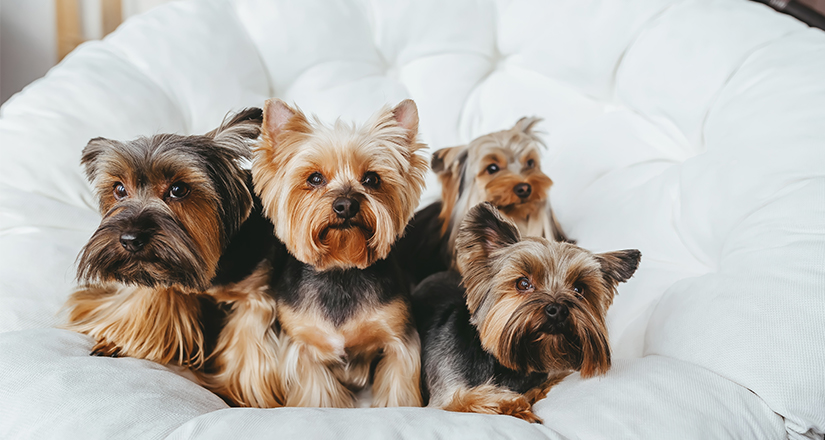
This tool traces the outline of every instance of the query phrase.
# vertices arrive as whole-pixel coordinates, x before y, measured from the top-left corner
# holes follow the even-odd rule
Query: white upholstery
[[[759,4],[742,0],[531,0],[495,1],[285,0],[202,0],[172,3],[130,20],[104,41],[85,44],[0,109],[0,332],[0,438],[78,437],[213,438],[278,435],[309,438],[565,438],[822,438],[825,433],[825,192],[825,34]],[[92,136],[126,139],[160,132],[201,133],[213,128],[227,111],[262,103],[269,96],[278,96],[326,119],[362,120],[382,105],[410,97],[419,104],[421,137],[433,148],[455,145],[490,131],[506,128],[522,115],[541,115],[548,149],[542,166],[555,182],[550,195],[563,228],[582,245],[595,251],[637,247],[644,253],[639,271],[620,291],[608,315],[615,365],[606,377],[584,380],[572,375],[535,406],[544,427],[506,417],[448,413],[427,409],[339,410],[299,409],[226,409],[224,402],[163,366],[140,360],[89,358],[89,338],[49,327],[59,324],[58,310],[72,289],[75,256],[100,219],[78,163],[81,149]],[[422,203],[433,201],[440,192],[432,175]]]

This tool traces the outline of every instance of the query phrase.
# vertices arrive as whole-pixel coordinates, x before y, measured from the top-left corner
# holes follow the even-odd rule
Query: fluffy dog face
[[[392,109],[382,109],[360,128],[337,122],[331,128],[316,120],[311,124],[300,110],[291,108],[279,100],[268,100],[264,111],[263,140],[255,152],[252,168],[255,187],[262,200],[266,214],[275,223],[275,233],[297,259],[320,270],[357,267],[362,269],[387,256],[392,246],[404,230],[418,203],[424,184],[424,176],[427,166],[426,159],[415,153],[425,145],[417,142],[418,115],[414,101],[405,100]]]
[[[96,191],[103,220],[79,256],[78,279],[84,283],[114,281],[151,287],[176,286],[186,289],[205,290],[215,273],[218,260],[229,239],[249,214],[252,202],[250,193],[246,185],[247,173],[239,166],[238,159],[250,157],[249,141],[259,136],[262,119],[261,109],[249,109],[240,113],[217,129],[203,136],[185,136],[165,134],[123,142],[99,138],[91,140],[83,151],[81,162]]]
[[[533,131],[533,126],[542,119],[525,117],[521,119],[510,129],[488,134],[475,139],[469,145],[442,149],[435,152],[432,159],[432,168],[438,174],[443,190],[442,195],[443,205],[441,215],[444,233],[449,229],[450,218],[454,220],[454,229],[472,206],[485,201],[490,202],[509,218],[515,220],[523,220],[545,208],[545,203],[552,180],[541,171],[539,147],[543,144],[540,139]]]
[[[527,373],[578,370],[583,377],[606,373],[610,366],[610,352],[605,316],[616,292],[616,286],[630,278],[637,268],[641,255],[637,249],[595,254],[571,244],[550,241],[536,237],[521,238],[516,226],[504,219],[492,205],[485,203],[473,208],[462,224],[457,243],[458,263],[465,283],[467,304],[484,348],[506,367]]]

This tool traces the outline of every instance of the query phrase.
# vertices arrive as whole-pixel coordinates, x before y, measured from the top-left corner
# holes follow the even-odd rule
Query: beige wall
[[[0,103],[4,102],[11,96],[36,79],[41,77],[67,53],[83,41],[101,38],[113,30],[122,20],[171,0],[0,0]]]
[[[0,0],[0,102],[5,102],[8,97],[20,90],[31,81],[44,75],[57,61],[57,35],[55,25],[55,15],[54,0]]]

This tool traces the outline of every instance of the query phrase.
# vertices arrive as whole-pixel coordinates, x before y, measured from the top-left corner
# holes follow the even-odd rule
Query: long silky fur
[[[66,304],[69,320],[65,328],[92,336],[97,341],[93,351],[101,355],[112,355],[142,358],[164,364],[172,362],[194,368],[200,368],[205,361],[204,338],[200,324],[201,312],[198,298],[174,288],[154,288],[110,284],[84,287],[72,294]]]

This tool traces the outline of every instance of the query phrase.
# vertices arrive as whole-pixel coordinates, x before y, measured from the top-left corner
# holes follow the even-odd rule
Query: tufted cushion
[[[0,419],[0,435],[20,432],[46,415],[87,418],[49,405],[58,400],[94,407],[107,388],[58,386],[49,394],[39,383],[67,383],[77,378],[119,382],[121,376],[155,382],[158,366],[90,358],[76,363],[86,346],[57,330],[35,330],[59,323],[58,311],[72,287],[74,257],[99,220],[78,163],[81,149],[90,137],[128,138],[160,132],[203,133],[217,124],[225,112],[278,96],[326,119],[362,120],[379,107],[411,96],[419,105],[421,136],[433,149],[460,144],[486,132],[506,128],[522,115],[540,115],[547,145],[543,166],[555,182],[550,195],[563,228],[583,246],[596,251],[639,247],[644,256],[639,270],[620,290],[608,317],[616,366],[606,377],[582,380],[572,375],[535,407],[547,425],[535,428],[513,419],[422,410],[221,410],[193,383],[173,381],[150,385],[187,408],[147,433],[178,438],[307,431],[314,438],[336,429],[357,438],[463,432],[467,437],[530,436],[600,438],[821,438],[825,431],[825,333],[821,325],[825,305],[825,34],[759,4],[740,0],[416,1],[337,1],[201,0],[169,4],[130,20],[104,41],[86,44],[0,109],[0,331],[13,332],[0,335],[0,362],[14,373],[0,377],[0,397],[29,403]],[[136,414],[152,405],[113,389],[109,397],[137,415],[109,414],[109,426],[137,426],[148,422]],[[422,204],[436,199],[440,191],[432,174]],[[108,429],[89,430],[88,437],[105,437]]]

